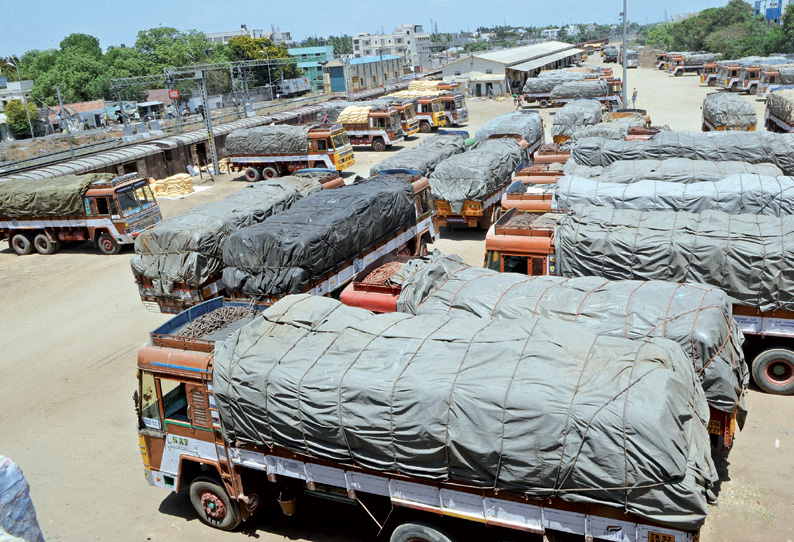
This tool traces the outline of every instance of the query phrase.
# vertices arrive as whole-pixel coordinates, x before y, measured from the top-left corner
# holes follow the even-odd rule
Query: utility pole
[[[119,105],[119,109],[122,119],[124,127],[128,126],[128,120],[125,112],[123,108],[123,103],[122,98],[121,91],[120,89],[116,91],[117,96]]]
[[[33,130],[25,94],[25,91],[23,87],[22,82],[17,63],[14,63],[13,65],[16,71],[18,78],[18,82],[20,86],[20,89],[22,96],[23,105],[25,109],[30,131],[31,138],[35,139],[35,136]]]
[[[626,57],[627,49],[627,0],[623,0],[623,11],[622,15],[623,19],[623,39],[622,43],[623,75],[623,90],[622,94],[623,108],[627,108],[628,102],[627,98],[628,94],[627,69],[627,61]]]
[[[75,158],[70,129],[68,120],[64,116],[65,109],[63,105],[59,86],[57,86],[56,91],[60,107],[60,114],[62,122],[65,122],[71,158],[73,159]]]
[[[204,121],[207,131],[208,143],[215,175],[219,175],[220,171],[215,143],[210,111],[208,95],[204,71],[196,70],[194,78],[198,86],[201,95],[204,115]]]

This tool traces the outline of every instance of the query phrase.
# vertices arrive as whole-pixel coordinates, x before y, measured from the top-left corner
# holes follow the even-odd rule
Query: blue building
[[[321,46],[317,47],[288,48],[288,54],[297,61],[297,66],[303,70],[311,83],[313,91],[317,91],[319,86],[323,84],[323,65],[334,58],[333,46]]]

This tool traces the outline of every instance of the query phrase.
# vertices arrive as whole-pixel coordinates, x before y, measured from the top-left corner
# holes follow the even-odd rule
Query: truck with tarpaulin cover
[[[794,133],[794,88],[777,90],[768,95],[765,110],[765,121],[766,129],[771,132],[782,133]]]
[[[794,89],[794,66],[778,66],[767,68],[763,70],[759,84],[760,85],[758,95],[766,99],[773,92],[779,90],[789,90]]]
[[[739,90],[751,95],[756,95],[760,94],[762,73],[768,70],[773,69],[777,66],[782,68],[793,67],[792,65],[788,64],[789,60],[783,61],[781,59],[781,63],[767,63],[757,66],[743,66],[740,71],[740,77]]]
[[[270,179],[306,168],[326,168],[341,171],[353,166],[355,162],[353,150],[344,128],[338,124],[323,124],[308,126],[275,125],[235,130],[228,135],[225,142],[225,160],[230,170],[234,172],[244,171],[246,179],[251,183],[263,179]]]
[[[693,54],[686,53],[672,56],[669,66],[668,71],[677,77],[682,76],[687,73],[694,73],[701,75],[705,64],[719,60],[722,55],[720,54],[703,53]]]
[[[733,317],[746,338],[745,353],[752,360],[751,373],[756,384],[767,393],[794,395],[794,306],[784,285],[774,286],[776,269],[785,265],[792,255],[784,250],[786,239],[794,225],[793,216],[735,215],[714,211],[691,213],[668,211],[642,211],[581,206],[565,213],[519,214],[514,210],[505,213],[489,231],[486,240],[485,266],[493,270],[521,272],[529,275],[580,276],[600,276],[606,279],[661,280],[707,284],[723,289],[733,300]],[[592,234],[587,241],[572,243],[571,229],[573,225],[602,233]],[[598,250],[603,261],[608,262],[596,272],[582,265]],[[599,248],[590,243],[608,233],[613,236]],[[719,429],[730,429],[730,413],[724,413]],[[635,235],[627,245],[622,244],[616,235]],[[650,254],[652,250],[657,257],[643,261],[633,255]],[[698,257],[691,255],[697,244],[694,238],[699,235]],[[673,243],[660,241],[659,235],[677,240]],[[723,269],[723,264],[729,268],[719,275],[713,269]],[[593,221],[604,217],[604,223],[596,226]],[[685,260],[692,265],[678,265]],[[716,263],[721,257],[725,263]]]
[[[755,131],[757,123],[757,116],[753,105],[739,96],[731,93],[716,92],[707,94],[702,105],[702,132],[717,131]]]
[[[468,122],[468,110],[464,95],[459,89],[460,84],[457,82],[434,81],[429,80],[425,81],[412,81],[408,87],[408,92],[412,91],[423,92],[437,95],[441,100],[447,120],[447,125],[458,125]]]
[[[101,253],[109,255],[117,254],[123,245],[132,244],[138,235],[162,221],[162,214],[147,179],[133,173],[120,176],[102,173],[80,175],[67,175],[44,179],[12,179],[0,182],[0,240],[7,239],[11,248],[19,255],[26,255],[35,251],[41,254],[53,254],[58,251],[62,243],[90,241]]]
[[[398,110],[391,105],[383,106],[355,105],[351,104],[344,108],[333,121],[342,125],[353,146],[370,146],[373,151],[380,152],[394,145],[404,141],[404,135]]]
[[[419,121],[419,130],[423,133],[429,133],[435,129],[449,125],[444,110],[444,106],[437,94],[432,95],[419,91],[413,91],[405,90],[392,93],[386,97],[400,99],[412,100],[415,105],[416,111],[416,116]]]
[[[137,356],[136,422],[144,474],[149,485],[186,495],[201,522],[222,530],[232,530],[275,499],[289,516],[307,499],[323,498],[375,510],[373,529],[387,532],[389,542],[468,541],[475,521],[503,538],[522,532],[552,535],[556,532],[615,542],[695,542],[707,511],[707,495],[716,477],[704,424],[708,413],[691,364],[676,344],[664,339],[636,340],[597,336],[570,323],[533,320],[536,330],[518,320],[493,324],[474,317],[378,315],[325,298],[292,295],[267,308],[219,298],[190,309],[155,328]],[[575,419],[595,417],[589,431],[570,431],[569,452],[558,450],[560,434],[565,434],[565,415],[552,414],[546,402],[562,393]],[[453,382],[457,389],[480,389],[459,407],[450,401],[451,417],[442,396],[451,394]],[[537,460],[523,460],[529,437],[551,443]],[[501,409],[486,409],[491,397],[519,420],[537,420],[537,427],[502,419]],[[566,371],[584,372],[588,375],[576,391],[564,384]],[[606,461],[616,439],[625,443],[628,460]],[[574,473],[555,483],[555,467],[529,470],[530,465],[560,464]],[[650,484],[640,500],[634,493],[609,487]],[[475,462],[467,467],[445,448],[453,446]],[[605,396],[625,387],[636,392],[616,402]],[[251,423],[247,431],[240,423],[240,401],[249,402],[245,416]],[[602,465],[575,451],[581,446],[594,450]],[[597,401],[602,408],[590,412],[578,394]],[[293,357],[298,352],[315,363],[316,372]],[[240,395],[243,382],[259,382],[250,389],[255,396]],[[479,355],[507,363],[471,363]],[[288,392],[294,370],[304,374]],[[469,418],[479,430],[457,426]],[[416,432],[417,423],[438,430]],[[441,449],[438,459],[423,451]],[[499,432],[507,430],[501,453]],[[543,378],[529,378],[529,372],[542,372]],[[395,507],[402,513],[378,515]],[[592,360],[592,370],[585,369],[584,360]],[[271,429],[259,427],[266,418]]]
[[[610,111],[614,111],[623,108],[622,98],[620,94],[622,87],[622,81],[618,79],[613,80],[595,80],[573,81],[566,82],[555,86],[550,95],[551,105],[560,107],[572,101],[584,98],[595,100],[601,103],[602,107]]]
[[[701,72],[700,79],[701,84],[706,86],[713,87],[717,86],[718,73],[720,65],[720,62],[709,62],[704,64],[703,68]]]

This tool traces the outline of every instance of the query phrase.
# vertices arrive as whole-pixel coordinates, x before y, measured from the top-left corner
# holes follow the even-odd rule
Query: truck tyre
[[[52,241],[47,234],[42,232],[36,235],[34,239],[33,243],[37,252],[41,254],[46,255],[54,254],[59,249],[59,245],[58,241]]]
[[[408,522],[398,526],[393,532],[390,538],[390,542],[456,542],[454,538],[444,531],[435,526],[422,522]]]
[[[781,395],[794,395],[794,352],[784,348],[773,348],[763,351],[755,357],[752,363],[752,374],[755,382],[764,392]]]
[[[707,83],[709,87],[715,87],[717,83],[716,78],[712,78]]]
[[[230,531],[236,528],[242,521],[238,503],[230,499],[226,491],[216,480],[206,477],[199,477],[194,479],[189,488],[190,501],[201,521],[209,526],[226,531]]]
[[[120,252],[121,247],[118,243],[109,233],[106,232],[101,234],[97,240],[97,246],[100,251],[101,252],[106,255],[114,255]]]
[[[11,246],[14,251],[19,255],[26,255],[30,254],[33,250],[33,244],[29,235],[25,233],[17,233],[12,237],[11,242]]]
[[[278,177],[278,171],[273,167],[267,167],[263,169],[262,174],[265,179],[272,179]]]
[[[377,138],[372,141],[371,146],[373,150],[373,151],[380,152],[384,151],[386,149],[386,145],[383,139],[381,138]]]
[[[748,88],[747,93],[749,95],[756,95],[757,93],[757,86],[755,85],[753,85]]]
[[[258,182],[262,177],[260,170],[254,167],[250,167],[246,169],[244,174],[247,181],[250,182]]]
[[[424,237],[420,240],[419,245],[417,251],[416,256],[422,257],[427,256],[428,252],[427,244],[427,240]]]
[[[674,72],[674,76],[676,77],[679,77],[683,75],[683,70],[677,70]]]
[[[426,134],[431,132],[432,127],[430,126],[429,122],[425,121],[420,122],[420,127],[419,127],[421,132]]]
[[[549,100],[544,98],[539,100],[539,105],[541,108],[545,108],[549,106]]]
[[[730,88],[730,91],[733,92],[738,92],[738,85],[737,83],[733,83]]]

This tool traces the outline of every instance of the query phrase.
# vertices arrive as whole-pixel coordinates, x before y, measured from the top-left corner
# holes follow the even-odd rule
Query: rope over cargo
[[[754,164],[738,161],[711,161],[682,158],[670,158],[663,160],[618,160],[606,166],[588,166],[578,165],[573,159],[569,159],[564,166],[563,171],[566,176],[590,178],[601,182],[622,183],[631,183],[642,180],[653,180],[684,183],[703,182],[715,182],[734,174],[752,174],[769,177],[776,177],[782,175],[782,171],[776,165],[765,163]]]

